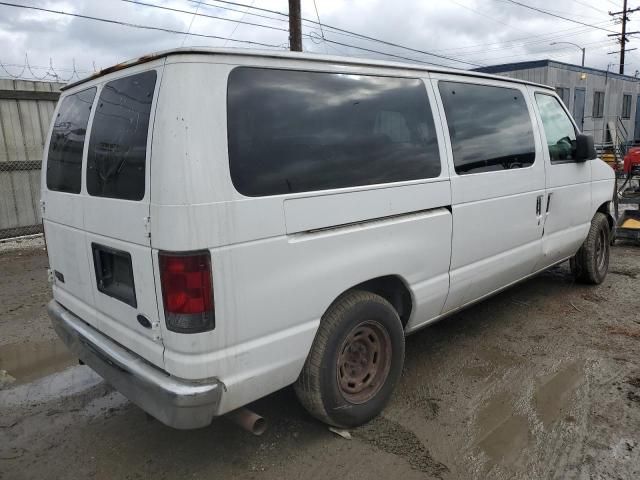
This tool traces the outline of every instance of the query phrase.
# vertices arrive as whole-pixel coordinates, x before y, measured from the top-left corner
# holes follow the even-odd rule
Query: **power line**
[[[318,24],[320,28],[321,34],[322,39],[324,39],[324,33],[321,21],[320,20],[318,9],[316,4],[316,0],[313,0],[313,3],[317,18]]]
[[[201,0],[185,0],[185,1],[196,4],[201,3],[206,6],[223,10],[236,12],[251,16],[282,22],[288,22],[288,18],[282,18],[270,16],[252,12],[249,11],[249,8],[254,8],[253,5],[247,6],[245,11],[237,9],[232,8],[227,6],[222,6],[210,4],[205,2],[201,2]],[[214,1],[218,0],[211,0]]]
[[[539,40],[537,40],[526,42],[509,42],[512,44],[505,46],[499,42],[495,43],[496,47],[490,48],[486,47],[481,49],[471,50],[464,52],[459,52],[455,54],[459,57],[462,56],[481,54],[486,52],[495,51],[501,51],[507,49],[512,49],[543,44],[548,44],[550,40],[562,39],[568,35],[548,35]],[[580,34],[589,33],[587,32],[578,32],[570,34],[570,36],[575,37]]]
[[[247,12],[248,11],[244,11],[238,22],[238,23],[235,24],[233,29],[229,35],[229,39],[230,37],[232,39],[236,31],[239,27],[241,25],[240,21],[246,16]],[[227,45],[228,41],[225,41],[224,45],[223,43],[223,47],[225,47]],[[252,5],[255,3],[255,0],[252,0],[251,6]]]
[[[426,52],[401,45],[396,44],[392,44],[376,38],[370,37],[326,24],[322,24],[319,20],[315,21],[310,19],[302,18],[306,23],[319,26],[321,30],[320,38],[324,36],[324,40],[328,40],[323,29],[329,29],[333,34],[340,35],[344,35],[349,37],[367,40],[377,43],[381,43],[407,50],[428,55],[438,55],[438,52],[467,49],[478,46],[479,47],[486,45],[503,45],[503,42],[499,42],[463,47],[456,49],[432,50]],[[222,0],[211,0],[226,5],[233,5],[243,7],[249,9],[255,9],[260,11],[278,15],[283,18],[268,17],[260,14],[250,13],[246,11],[241,13],[251,15],[255,15],[273,20],[286,22],[289,16],[286,13],[268,9],[256,7],[241,3]],[[471,62],[466,62],[460,59],[444,55],[440,55],[445,59],[461,63],[465,63],[475,66],[482,66]],[[235,10],[226,6],[214,5],[205,1],[201,3],[209,7],[240,12],[239,10]],[[567,33],[567,30],[562,30],[551,34],[557,33],[561,34],[553,38],[560,38],[572,35],[575,33]],[[549,34],[537,35],[521,38],[523,39],[543,37],[548,37]],[[306,36],[316,43],[313,34]],[[539,42],[530,42],[533,43],[545,43],[549,40],[544,39]],[[200,3],[199,0],[185,0],[194,3]],[[138,1],[124,0],[133,3],[142,3]],[[610,24],[610,21],[603,22],[603,24]],[[399,57],[397,58],[408,59],[407,57]],[[337,46],[341,42],[334,42]],[[357,47],[350,45],[351,49]],[[230,21],[235,21],[232,19],[226,19]],[[460,55],[467,55],[464,52]],[[412,58],[411,61],[418,61]],[[364,50],[369,51],[370,49]]]
[[[479,58],[478,61],[488,61],[492,62],[496,60],[507,58],[531,56],[538,54],[541,52],[533,52],[529,54],[518,54],[502,56],[494,57],[489,57]],[[582,44],[586,46],[593,45],[599,45],[603,48],[609,48],[614,43],[609,40],[603,40],[599,41]],[[568,48],[560,48],[553,51],[559,51],[568,50]],[[550,53],[553,54],[553,52]]]
[[[198,11],[201,5],[201,1],[200,1],[197,6],[195,11],[194,12],[188,27],[187,32],[184,36],[182,41],[181,43],[181,47],[185,45],[184,44],[191,29],[194,21],[198,13]]]
[[[170,33],[184,35],[186,32],[188,35],[222,40],[226,40],[229,38],[218,36],[193,33],[159,27],[137,24],[87,15],[85,15],[33,6],[19,5],[7,2],[0,1],[0,5],[46,12],[91,20],[135,28],[160,31]],[[385,52],[326,39],[325,41],[334,44],[391,57],[410,61],[415,63],[419,63],[445,67],[444,65],[424,61],[413,58]],[[230,41],[265,46],[280,49],[279,45],[267,44],[253,41],[229,39]],[[304,36],[309,38],[309,34]]]
[[[227,18],[198,12],[197,10],[194,12],[176,8],[148,3],[137,0],[120,0],[127,3],[169,11],[193,15],[192,19],[198,16],[240,24],[244,24],[264,28],[280,31],[288,32],[287,28],[282,28],[246,21]],[[203,2],[198,2],[202,5],[207,5]]]
[[[227,40],[235,42],[256,45],[273,48],[279,48],[278,45],[269,44],[255,41],[230,39],[226,37],[186,32],[167,28],[144,25],[121,21],[86,15],[32,6],[15,4],[7,2],[0,2],[1,5],[18,8],[40,11],[79,18],[113,24],[135,28],[150,30],[160,31],[168,33],[183,35],[187,35],[221,40]]]
[[[340,32],[351,34],[363,39],[394,47],[421,54],[441,59],[473,66],[484,66],[472,62],[456,59],[456,58],[438,54],[428,51],[418,49],[372,37],[337,27],[324,23],[323,26]],[[257,10],[282,16],[288,18],[288,14],[282,12],[258,7],[253,7],[246,4],[224,0],[214,0],[221,3],[248,8],[252,8]],[[306,21],[317,25],[318,22],[308,19],[302,18]],[[212,7],[216,7],[218,6],[203,1],[203,4]],[[338,42],[333,43],[340,44]]]
[[[502,1],[511,3],[518,6],[525,8],[547,15],[567,21],[596,29],[602,30],[611,33],[617,33],[615,31],[600,27],[596,25],[590,24],[559,15],[555,13],[522,3],[515,0],[502,0]]]
[[[608,12],[597,8],[587,3],[583,2],[579,0],[571,0],[575,3],[582,5],[600,13],[607,14]]]

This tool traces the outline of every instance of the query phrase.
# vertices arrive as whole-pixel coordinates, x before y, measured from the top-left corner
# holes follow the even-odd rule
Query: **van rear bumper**
[[[208,426],[217,413],[224,385],[216,379],[198,382],[184,380],[173,377],[116,343],[87,324],[53,299],[48,305],[48,310],[54,329],[70,350],[73,353],[131,401],[166,425],[180,429],[190,429]]]

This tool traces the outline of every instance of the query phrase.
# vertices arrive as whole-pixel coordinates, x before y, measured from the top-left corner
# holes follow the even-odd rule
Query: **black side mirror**
[[[588,135],[581,134],[577,134],[576,141],[575,160],[580,162],[597,158],[597,153],[594,144],[594,140],[592,136]]]

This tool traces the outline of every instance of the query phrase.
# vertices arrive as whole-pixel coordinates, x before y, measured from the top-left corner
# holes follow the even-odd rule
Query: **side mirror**
[[[577,134],[576,141],[575,160],[581,162],[597,158],[597,153],[594,144],[594,140],[592,136],[588,135],[581,134]]]

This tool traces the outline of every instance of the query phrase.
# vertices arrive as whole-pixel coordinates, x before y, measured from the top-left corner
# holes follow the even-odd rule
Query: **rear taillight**
[[[168,330],[180,333],[198,333],[213,330],[215,326],[215,319],[211,261],[209,252],[197,252],[181,253],[159,252],[159,259],[160,273],[166,325]]]

